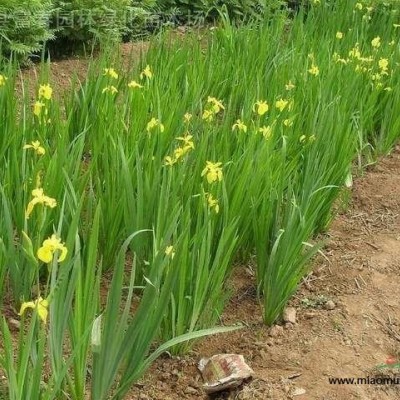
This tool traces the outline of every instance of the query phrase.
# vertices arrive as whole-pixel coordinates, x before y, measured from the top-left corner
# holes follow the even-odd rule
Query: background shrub
[[[220,10],[226,13],[233,19],[246,19],[261,15],[266,5],[275,2],[278,6],[287,3],[281,0],[163,0],[64,0],[0,0],[0,31],[1,53],[9,58],[12,54],[17,55],[19,60],[24,60],[33,54],[41,51],[44,43],[56,37],[64,43],[61,47],[57,41],[54,46],[50,46],[50,52],[59,55],[60,48],[65,52],[74,48],[76,44],[96,41],[101,44],[123,40],[130,40],[147,32],[157,30],[161,24],[180,22],[189,23],[191,18],[202,17],[194,21],[203,21],[205,16],[210,19],[218,19]],[[69,42],[70,46],[65,46],[65,41]],[[292,3],[298,1],[288,1]]]
[[[14,55],[21,59],[25,58],[29,55],[41,50],[43,42],[54,38],[53,31],[49,29],[49,20],[52,9],[52,0],[1,0],[0,5],[0,29],[1,53],[6,56]]]
[[[153,12],[157,7],[157,0],[142,0],[140,1],[133,1],[131,5],[130,9],[128,13],[127,24],[124,39],[129,40],[133,39],[146,33],[152,25],[158,24],[158,16]]]
[[[53,21],[54,27],[58,32],[58,36],[69,41],[86,42],[93,40],[98,40],[101,42],[117,41],[125,34],[127,33],[128,21],[130,14],[134,10],[131,6],[131,0],[55,0],[55,10],[53,16]]]
[[[271,3],[284,4],[285,2],[281,0],[274,0],[270,1],[266,0],[198,0],[194,1],[188,0],[162,0],[157,3],[163,10],[174,8],[180,12],[183,16],[193,14],[206,14],[210,18],[214,18],[218,17],[218,10],[222,10],[225,9],[228,13],[230,18],[235,19],[242,19],[252,17],[256,17],[262,14],[267,5],[271,6]]]

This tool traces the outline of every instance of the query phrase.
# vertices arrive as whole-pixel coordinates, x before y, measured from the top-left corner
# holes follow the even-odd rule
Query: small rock
[[[293,307],[288,307],[284,310],[283,315],[283,321],[286,322],[291,322],[289,323],[295,324],[296,322],[296,309]]]
[[[314,312],[306,312],[305,314],[304,312],[304,317],[307,319],[311,319],[315,317],[317,314]]]
[[[198,393],[197,389],[193,388],[195,387],[188,386],[184,391],[185,394],[193,395]]]
[[[20,328],[20,321],[17,320],[13,318],[10,318],[9,321],[9,323],[17,328]]]
[[[336,308],[336,304],[331,300],[329,300],[325,303],[324,308],[327,310],[332,310]]]
[[[161,380],[165,381],[169,382],[167,381],[170,381],[171,377],[171,374],[167,372],[163,373],[161,376]]]
[[[283,391],[287,394],[289,394],[290,390],[290,386],[289,384],[285,384],[283,387]]]
[[[168,386],[162,381],[160,380],[156,382],[156,387],[160,390],[166,390],[164,389]]]
[[[264,361],[268,359],[268,355],[264,350],[260,350],[260,356]]]
[[[198,377],[197,375],[195,379],[197,380],[190,380],[189,385],[190,386],[196,389],[199,389],[200,387],[198,381],[199,379],[199,375]]]
[[[207,394],[215,393],[221,391],[234,389],[241,385],[244,381],[250,379],[254,374],[253,370],[247,365],[242,355],[234,354],[218,354],[208,358],[202,358],[199,363],[198,367],[203,377],[205,383],[204,383],[203,388]]]
[[[278,325],[275,325],[271,327],[269,332],[269,336],[274,337],[282,336],[284,332],[284,330],[282,326]]]
[[[315,269],[317,270],[313,271],[313,275],[317,276],[315,277],[319,277],[323,274],[323,270],[322,268],[318,268],[320,269]]]
[[[298,396],[302,395],[306,393],[306,390],[302,388],[295,388],[292,392],[292,396]]]

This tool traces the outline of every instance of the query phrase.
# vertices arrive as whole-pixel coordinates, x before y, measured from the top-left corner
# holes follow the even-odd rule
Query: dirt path
[[[215,399],[250,399],[347,400],[356,399],[369,400],[400,399],[400,385],[338,385],[329,384],[328,378],[374,378],[383,373],[400,378],[400,370],[385,368],[379,371],[376,366],[384,363],[390,355],[400,361],[400,163],[400,147],[393,154],[368,170],[364,176],[355,181],[350,203],[345,213],[337,217],[326,237],[325,258],[321,256],[315,261],[314,272],[307,277],[290,305],[297,309],[297,321],[295,325],[287,324],[271,330],[262,325],[258,305],[254,291],[254,279],[249,268],[238,268],[233,279],[235,294],[223,317],[223,321],[228,324],[241,321],[248,327],[238,332],[211,337],[200,342],[189,356],[178,359],[164,358],[158,361],[132,392],[130,399],[173,400],[206,398],[201,390],[202,381],[196,368],[198,360],[202,357],[224,352],[242,353],[255,372],[256,378],[236,392],[222,394]],[[326,309],[328,300],[333,300],[335,307],[331,310]],[[305,394],[293,396],[295,392],[300,393],[304,388]]]

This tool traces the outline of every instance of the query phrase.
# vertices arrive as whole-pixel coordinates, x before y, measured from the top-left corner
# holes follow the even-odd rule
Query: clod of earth
[[[296,309],[293,307],[287,307],[284,311],[282,318],[284,322],[295,324],[296,322]]]

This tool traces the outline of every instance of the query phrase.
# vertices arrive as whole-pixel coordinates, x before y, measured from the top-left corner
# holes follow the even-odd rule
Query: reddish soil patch
[[[96,54],[91,57],[76,57],[52,62],[49,71],[49,81],[53,87],[55,96],[59,97],[70,91],[73,82],[77,79],[82,82],[86,79],[87,74],[89,67],[93,60],[97,58]],[[141,54],[147,50],[149,46],[149,42],[144,42],[122,43],[115,53],[116,59],[122,60],[124,67],[128,70],[133,65],[139,61]],[[28,85],[29,94],[32,101],[36,96],[36,90],[38,83],[46,83],[40,80],[41,72],[41,65],[34,65],[30,68],[21,71],[23,82]],[[21,93],[21,78],[16,87],[17,93]]]
[[[242,321],[246,328],[236,332],[210,337],[199,342],[191,354],[182,358],[160,358],[142,380],[131,392],[130,399],[155,400],[201,399],[208,398],[201,389],[202,383],[197,367],[200,357],[221,353],[242,353],[255,372],[254,380],[233,392],[221,394],[214,399],[258,399],[339,400],[350,399],[379,400],[400,398],[400,385],[337,385],[329,384],[328,378],[370,378],[379,376],[383,373],[400,378],[400,370],[386,368],[380,371],[375,366],[383,364],[390,354],[400,362],[400,315],[399,311],[400,289],[400,147],[393,154],[368,170],[365,176],[355,180],[351,202],[345,213],[337,217],[326,237],[325,257],[318,256],[314,263],[313,271],[303,282],[290,304],[297,309],[297,324],[282,324],[280,328],[269,329],[262,324],[259,306],[254,289],[255,283],[250,268],[237,268],[232,279],[235,294],[228,306],[222,319],[225,325]],[[292,396],[297,389],[305,389],[304,395]],[[328,300],[334,301],[334,309],[326,310]]]

